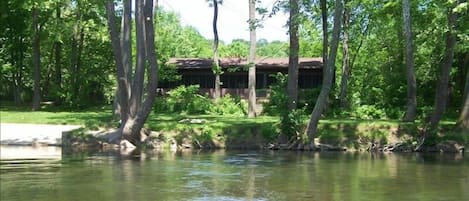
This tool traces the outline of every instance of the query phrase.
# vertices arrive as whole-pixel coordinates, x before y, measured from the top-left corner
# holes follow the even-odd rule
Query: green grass
[[[155,131],[182,132],[210,133],[212,135],[222,134],[235,138],[248,140],[249,136],[254,133],[259,133],[267,139],[276,140],[276,125],[280,117],[266,116],[260,116],[256,118],[248,118],[243,116],[211,115],[158,114],[152,112],[149,117],[145,126]],[[318,137],[325,142],[344,144],[355,143],[358,139],[379,140],[386,140],[391,130],[399,129],[402,136],[407,135],[415,136],[418,135],[418,129],[422,127],[422,123],[418,121],[414,123],[405,123],[398,120],[368,120],[346,119],[324,119],[320,121],[317,138]],[[110,107],[100,107],[77,111],[73,111],[62,108],[45,108],[41,111],[33,112],[29,108],[23,107],[23,108],[8,106],[4,106],[0,108],[0,123],[7,123],[55,124],[82,125],[87,128],[106,127],[117,127],[117,121],[112,119],[112,115]],[[451,131],[455,124],[455,121],[445,120],[440,123],[440,128],[446,131]],[[185,119],[202,119],[204,123],[190,123],[180,122]],[[305,124],[307,120],[305,117]]]
[[[40,111],[31,111],[31,107],[24,107],[26,106],[18,107],[9,105],[2,103],[0,110],[0,123],[18,123],[41,124],[50,124],[73,125],[82,125],[88,127],[108,127],[111,122],[112,124],[112,114],[110,109],[106,107],[100,107],[90,108],[83,110],[72,110],[64,108],[59,108],[49,107],[44,104]]]
[[[100,108],[94,108],[77,111],[68,111],[65,109],[49,108],[45,108],[41,111],[31,111],[30,108],[22,107],[15,107],[10,106],[0,108],[0,123],[19,123],[42,124],[82,125],[89,127],[106,127],[117,126],[117,122],[112,120],[112,113],[110,109],[106,107]],[[162,131],[182,130],[189,128],[201,128],[207,125],[215,129],[224,129],[231,126],[247,126],[261,124],[274,124],[278,119],[277,117],[263,116],[256,118],[248,118],[240,116],[205,115],[162,114],[159,114],[151,113],[145,126],[153,130]],[[179,122],[184,119],[200,119],[204,120],[204,123],[198,124],[194,124]]]
[[[201,128],[206,125],[210,125],[210,127],[217,129],[223,129],[232,126],[247,126],[261,124],[274,124],[279,119],[276,117],[266,116],[262,116],[255,118],[250,118],[239,116],[205,115],[192,115],[170,114],[151,114],[147,122],[147,125],[150,129],[167,131],[174,130],[180,130],[189,127],[197,128]],[[198,124],[184,123],[180,121],[185,119],[201,119],[205,122]]]
[[[43,124],[58,124],[79,125],[83,125],[87,124],[91,121],[95,121],[108,122],[111,118],[110,111],[102,112],[91,111],[73,112],[55,112],[41,111],[37,112],[15,111],[0,111],[0,119],[2,123],[20,123]]]

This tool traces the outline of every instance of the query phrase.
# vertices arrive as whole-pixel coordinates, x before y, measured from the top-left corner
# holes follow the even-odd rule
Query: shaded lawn
[[[118,127],[118,122],[113,119],[111,109],[107,108],[95,108],[78,111],[70,111],[55,109],[48,109],[41,111],[31,111],[30,108],[2,107],[0,110],[0,123],[18,123],[41,124],[82,125],[88,127]],[[180,130],[188,127],[199,128],[208,125],[213,128],[223,129],[231,126],[244,125],[246,126],[260,124],[274,124],[278,121],[278,117],[263,116],[253,119],[237,116],[207,115],[164,114],[159,114],[151,113],[146,123],[146,127],[157,131],[162,130],[166,131],[175,130]],[[179,122],[185,119],[200,119],[204,120],[204,123],[198,124],[194,124]]]
[[[112,117],[110,111],[101,112],[97,111],[62,111],[58,112],[46,111],[39,111],[35,112],[27,111],[8,111],[0,110],[0,119],[1,123],[18,123],[41,124],[51,124],[74,125],[83,125],[104,126],[112,121]]]
[[[61,108],[43,108],[43,111],[32,112],[29,107],[18,107],[1,105],[0,110],[0,122],[5,123],[20,123],[43,124],[83,125],[87,127],[117,127],[118,123],[112,117],[111,109],[109,106],[92,108],[84,110],[74,111]],[[272,125],[272,127],[279,121],[279,117],[271,116],[261,116],[251,119],[243,116],[201,115],[171,114],[157,114],[152,112],[146,123],[146,127],[157,131],[161,130],[165,131],[176,130],[180,130],[188,127],[199,128],[208,125],[213,128],[220,129],[228,128],[232,126],[245,126],[247,127],[255,125]],[[413,123],[405,123],[398,120],[371,120],[349,119],[322,119],[319,126],[325,128],[337,128],[344,125],[354,127],[364,126],[365,127],[373,126],[384,127],[389,127],[403,125],[413,126],[422,125],[420,121]],[[203,119],[204,123],[198,124],[182,123],[180,121],[185,119]],[[444,127],[450,127],[455,125],[455,120],[443,120],[439,124]],[[307,123],[307,117],[305,117],[303,122]]]
[[[260,116],[256,118],[251,119],[246,117],[241,116],[203,115],[194,115],[172,114],[153,114],[149,117],[146,126],[153,130],[162,130],[166,131],[173,130],[181,130],[188,127],[197,128],[201,128],[209,124],[211,128],[218,129],[222,129],[227,128],[231,126],[247,126],[263,124],[270,124],[273,126],[278,121],[278,117],[266,116]],[[180,122],[185,119],[200,119],[204,121],[203,123],[195,124]]]

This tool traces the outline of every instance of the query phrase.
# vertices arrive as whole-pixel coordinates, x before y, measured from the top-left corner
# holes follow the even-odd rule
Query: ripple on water
[[[9,159],[5,160],[1,160],[0,163],[0,171],[4,172],[7,171],[12,171],[16,170],[29,169],[33,168],[34,170],[38,172],[42,170],[46,171],[50,171],[50,169],[60,168],[62,165],[61,161],[56,159]]]

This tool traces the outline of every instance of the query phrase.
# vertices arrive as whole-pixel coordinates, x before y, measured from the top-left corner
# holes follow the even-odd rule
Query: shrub
[[[304,109],[296,109],[294,110],[285,112],[280,115],[280,121],[278,125],[277,124],[278,128],[282,134],[286,136],[290,139],[291,137],[295,136],[303,131],[304,125],[303,120],[306,115]]]
[[[210,113],[214,114],[223,115],[236,115],[243,116],[247,114],[247,105],[246,101],[242,100],[238,97],[233,98],[228,94],[216,100],[215,101],[210,108]]]
[[[287,75],[285,75],[281,73],[276,73],[278,74],[272,76],[275,80],[275,81],[270,87],[270,92],[269,101],[263,104],[263,113],[267,114],[268,115],[279,115],[288,111],[287,107],[288,99],[286,88],[287,86]]]
[[[320,87],[315,87],[317,88],[306,89],[300,90],[298,96],[299,103],[298,106],[300,108],[304,108],[306,113],[311,113],[313,110],[315,106],[318,95],[319,97],[320,91]]]
[[[199,85],[194,85],[186,86],[182,85],[168,92],[168,96],[163,99],[158,99],[157,102],[158,106],[157,107],[158,112],[160,110],[170,112],[175,112],[191,114],[203,114],[207,113],[210,109],[211,103],[210,99],[197,93],[199,90]]]
[[[384,110],[380,109],[373,105],[361,105],[354,109],[354,110],[352,113],[353,116],[360,119],[382,119],[386,118],[386,113]]]

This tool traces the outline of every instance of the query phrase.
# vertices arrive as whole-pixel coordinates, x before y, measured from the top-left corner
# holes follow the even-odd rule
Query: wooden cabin
[[[162,92],[167,91],[180,85],[199,85],[201,92],[213,97],[215,75],[214,77],[212,70],[213,61],[211,59],[191,58],[173,58],[169,60],[168,64],[176,67],[181,79],[175,82],[160,82],[159,87]],[[248,98],[248,64],[246,59],[236,58],[222,58],[219,63],[223,71],[221,78],[221,95],[229,94],[233,96],[239,96],[242,98]],[[280,72],[284,74],[288,74],[288,58],[258,58],[256,61],[256,86],[257,96],[260,98],[267,96],[267,89],[276,80],[271,76]],[[322,82],[323,67],[322,58],[299,58],[299,70],[298,85],[300,89],[304,89],[318,87]]]

